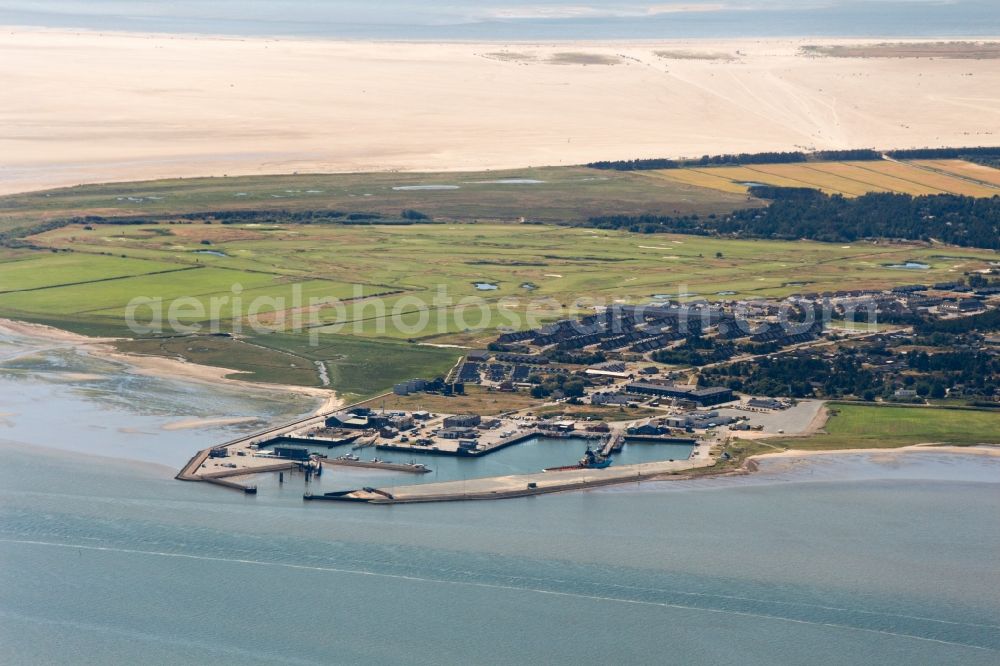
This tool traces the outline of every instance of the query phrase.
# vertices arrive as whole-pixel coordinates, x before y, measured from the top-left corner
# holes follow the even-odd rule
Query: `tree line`
[[[711,215],[665,216],[646,215],[634,216],[616,215],[591,217],[584,226],[605,229],[621,229],[642,233],[676,233],[793,240],[806,239],[828,242],[847,242],[876,238],[935,241],[961,246],[986,248],[1000,250],[1000,196],[978,198],[948,194],[914,196],[894,193],[871,193],[851,199],[815,191],[808,193],[797,189],[788,193],[782,188],[750,188],[755,195],[772,197],[769,207],[741,209],[724,216]]]
[[[818,151],[811,152],[795,151],[705,155],[699,158],[680,159],[662,158],[646,158],[592,162],[585,165],[595,169],[624,171],[672,169],[689,167],[730,166],[805,162],[810,161],[878,161],[886,156],[896,159],[963,159],[989,165],[1000,161],[1000,147],[969,147],[965,148],[931,148],[892,150],[883,152],[868,148]]]
[[[600,161],[589,163],[585,166],[597,169],[627,171],[638,170],[671,169],[690,167],[723,166],[733,166],[757,164],[793,163],[811,161],[832,161],[843,160],[866,161],[882,159],[882,154],[872,149],[851,149],[845,150],[820,151],[808,153],[799,151],[783,152],[771,152],[707,155],[698,158],[686,159],[653,158],[610,161]]]

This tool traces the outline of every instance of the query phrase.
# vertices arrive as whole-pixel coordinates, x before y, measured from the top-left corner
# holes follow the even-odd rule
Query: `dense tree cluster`
[[[966,160],[981,165],[996,169],[1000,169],[1000,154],[990,155],[970,157]]]
[[[554,363],[592,365],[604,362],[608,359],[603,351],[598,350],[592,351],[580,350],[582,351],[571,351],[555,348],[543,352],[542,355]]]
[[[952,319],[926,319],[915,325],[915,332],[921,335],[926,336],[937,333],[952,336],[972,332],[986,332],[1000,330],[1000,309],[992,309],[980,314]]]
[[[535,373],[528,377],[528,381],[534,385],[529,392],[533,398],[545,398],[557,392],[569,398],[577,398],[584,395],[587,383],[581,378],[561,373],[544,375]]]
[[[658,362],[667,364],[700,366],[708,364],[727,360],[736,354],[736,348],[731,344],[715,338],[705,338],[698,336],[690,336],[682,344],[670,349],[664,349],[653,352],[652,359]]]
[[[919,337],[913,341],[919,348],[915,350],[902,340],[888,345],[878,342],[867,346],[843,348],[832,356],[811,351],[801,351],[702,369],[703,380],[712,384],[722,384],[750,394],[783,395],[798,398],[814,397],[898,400],[897,390],[908,389],[916,393],[916,400],[944,398],[950,389],[957,389],[968,398],[996,406],[995,397],[1000,395],[1000,356],[979,347],[975,339],[937,333],[930,337]]]
[[[727,216],[605,216],[590,218],[586,226],[620,229],[645,233],[659,232],[785,239],[808,239],[831,242],[851,242],[862,239],[879,238],[937,241],[956,245],[1000,249],[1000,197],[976,198],[948,194],[917,196],[889,193],[871,193],[852,199],[817,192],[809,196],[797,190],[792,194],[780,192],[781,188],[752,188],[759,193],[776,197],[768,208],[741,209]]]
[[[803,355],[783,355],[736,363],[717,368],[703,370],[703,376],[708,383],[722,383],[736,390],[757,395],[787,396],[797,398],[813,397],[818,394],[828,397],[859,396],[870,390],[881,390],[881,383],[872,372],[863,368],[860,359],[847,355],[839,355],[832,359]]]

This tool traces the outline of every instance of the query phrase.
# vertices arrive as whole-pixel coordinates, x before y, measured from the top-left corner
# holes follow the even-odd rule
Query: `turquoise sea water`
[[[692,664],[996,664],[1000,658],[1000,460],[942,454],[840,456],[775,462],[751,477],[637,485],[506,501],[380,507],[302,503],[304,478],[292,475],[281,488],[269,480],[256,497],[172,479],[176,464],[206,440],[228,438],[236,427],[202,431],[165,431],[159,425],[182,418],[194,403],[203,417],[241,415],[271,403],[274,416],[309,406],[246,396],[249,402],[204,386],[125,376],[69,349],[14,354],[25,342],[0,341],[0,460],[0,663],[354,664],[663,663]],[[65,381],[65,365],[107,377],[80,384]],[[74,443],[81,424],[104,423],[103,435]],[[103,392],[100,382],[127,382],[125,393]],[[114,459],[78,453],[85,447],[122,456]]]
[[[243,0],[176,0],[167,4],[133,0],[90,0],[81,3],[62,0],[0,0],[0,25],[23,25],[113,30],[214,34],[393,39],[496,39],[501,40],[606,39],[636,39],[823,35],[842,36],[993,36],[1000,33],[1000,12],[993,0],[726,0],[678,0],[665,2],[626,0],[472,0],[461,2],[385,0],[376,3],[357,0],[247,2]]]

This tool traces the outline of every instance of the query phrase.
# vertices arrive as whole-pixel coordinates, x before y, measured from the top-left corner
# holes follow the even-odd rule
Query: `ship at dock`
[[[604,469],[610,467],[612,463],[611,457],[604,455],[588,446],[583,456],[576,465],[546,468],[542,471],[546,472],[563,471],[586,469]]]

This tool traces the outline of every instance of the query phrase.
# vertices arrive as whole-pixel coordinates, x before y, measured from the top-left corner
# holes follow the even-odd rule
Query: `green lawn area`
[[[183,298],[189,304],[175,315],[182,324],[208,323],[213,299],[219,303],[219,331],[233,332],[234,285],[241,286],[243,342],[143,340],[143,350],[243,371],[253,380],[317,384],[316,361],[327,367],[333,388],[356,397],[378,393],[407,378],[444,374],[462,351],[419,345],[423,343],[483,346],[502,330],[522,329],[593,311],[593,306],[615,302],[642,303],[683,294],[710,299],[780,297],[798,292],[887,287],[952,279],[956,272],[985,268],[995,252],[910,244],[833,244],[634,233],[548,224],[607,214],[716,214],[754,204],[743,196],[624,172],[597,172],[579,166],[481,173],[323,175],[192,179],[101,185],[0,197],[0,231],[78,215],[161,217],[155,224],[70,224],[29,237],[32,247],[0,247],[0,314],[93,335],[131,336],[124,314],[134,297],[162,298],[165,318],[171,303]],[[393,225],[299,224],[271,221],[223,225],[190,213],[200,211],[276,211],[332,210],[377,212],[396,218],[403,209],[416,209],[434,217],[434,224]],[[300,320],[307,330],[251,331],[246,319],[254,307],[268,326]],[[919,275],[886,267],[909,260],[930,266]],[[309,298],[341,299],[341,307],[309,308]],[[455,185],[457,189],[406,189],[429,185]],[[296,308],[292,296],[300,290],[306,307]],[[139,309],[137,320],[148,320],[148,309]]]
[[[185,268],[170,263],[112,256],[77,253],[26,252],[12,254],[9,258],[0,258],[0,293],[35,290],[53,286],[117,279]]]
[[[96,225],[90,231],[77,224],[31,237],[34,244],[59,250],[16,250],[0,255],[1,286],[18,289],[0,293],[0,314],[104,336],[131,336],[125,320],[126,305],[135,297],[162,298],[165,317],[173,301],[187,296],[188,305],[176,313],[181,324],[208,323],[212,300],[219,301],[219,331],[232,332],[234,285],[242,287],[243,334],[252,342],[290,354],[300,360],[259,356],[238,348],[184,350],[192,361],[242,370],[261,380],[313,385],[318,380],[313,361],[327,365],[333,388],[358,397],[377,393],[406,378],[442,375],[461,352],[417,345],[417,341],[482,347],[503,328],[521,329],[592,311],[592,305],[613,302],[647,303],[660,296],[688,293],[708,298],[778,296],[800,291],[835,290],[848,283],[855,287],[887,287],[913,281],[911,273],[882,268],[886,263],[919,260],[931,266],[920,277],[929,281],[946,279],[957,263],[969,270],[985,266],[992,253],[962,250],[960,256],[944,256],[941,249],[901,244],[886,246],[859,243],[845,246],[818,243],[727,239],[521,224],[439,224],[400,226],[198,224]],[[321,324],[316,347],[307,329],[268,335],[250,330],[246,317],[255,305],[265,326],[282,322],[269,316],[278,308],[292,324],[295,290],[300,290],[305,307],[312,296],[342,299],[341,307],[295,310],[303,325]],[[137,320],[148,321],[148,308],[139,308]],[[496,289],[477,290],[476,283],[488,283]]]
[[[361,338],[345,335],[321,335],[314,341],[308,333],[278,333],[252,337],[254,343],[274,350],[289,353],[309,361],[320,361],[326,366],[333,388],[353,398],[374,395],[390,389],[397,382],[416,377],[433,378],[445,375],[462,354],[461,350],[430,347],[399,341]]]
[[[1000,444],[1000,411],[920,407],[885,406],[844,404],[830,404],[831,416],[826,427],[827,434],[819,434],[805,438],[786,438],[779,440],[765,440],[770,444],[791,448],[817,450],[863,448],[888,448],[925,443],[937,443],[957,445]]]
[[[119,342],[116,346],[122,351],[139,354],[183,358],[191,362],[205,365],[228,368],[237,371],[228,378],[269,383],[310,386],[320,386],[320,380],[316,367],[312,361],[293,354],[264,348],[249,342],[220,337],[199,336],[133,340]]]

